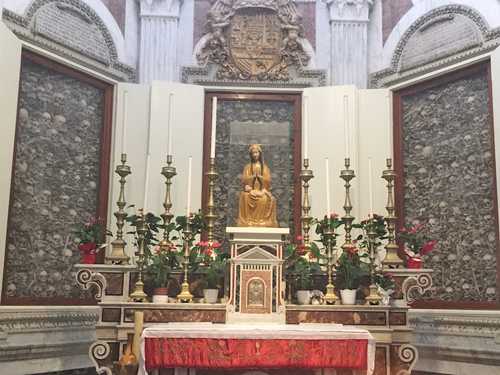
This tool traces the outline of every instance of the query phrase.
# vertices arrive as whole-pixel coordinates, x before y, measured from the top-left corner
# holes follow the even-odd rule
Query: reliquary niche
[[[303,36],[302,20],[293,1],[287,0],[217,0],[208,13],[206,27],[206,33],[200,41],[196,54],[197,63],[203,66],[210,64],[216,65],[216,79],[220,80],[267,81],[290,81],[292,69],[300,70],[308,66],[310,61],[310,57],[307,52],[306,41]]]

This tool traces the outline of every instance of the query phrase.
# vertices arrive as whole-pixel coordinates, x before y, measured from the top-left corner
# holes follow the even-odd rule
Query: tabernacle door
[[[19,84],[21,57],[21,43],[13,33],[0,21],[0,80],[1,84],[0,95],[0,112],[2,116],[0,131],[2,142],[2,147],[0,147],[0,169],[2,172],[2,178],[0,182],[0,270],[3,270],[7,233],[7,224],[11,186],[11,179],[15,132],[16,127],[17,105]],[[0,278],[0,290],[2,290],[2,278]]]

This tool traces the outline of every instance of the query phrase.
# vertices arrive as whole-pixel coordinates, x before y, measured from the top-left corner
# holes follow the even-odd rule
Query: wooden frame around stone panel
[[[489,96],[488,110],[490,115],[490,125],[491,134],[494,134],[494,121],[492,88],[491,67],[490,60],[486,60],[453,72],[446,73],[441,76],[429,79],[420,83],[394,91],[393,99],[394,167],[400,182],[404,180],[403,153],[403,115],[402,100],[405,96],[412,95],[424,90],[448,83],[480,73],[486,74]],[[451,301],[434,300],[420,301],[415,302],[411,307],[418,308],[427,308],[458,309],[462,308],[477,309],[500,309],[500,274],[499,270],[500,262],[500,246],[498,224],[499,223],[498,214],[497,184],[495,182],[492,188],[493,195],[492,199],[494,207],[494,216],[496,231],[496,261],[497,267],[496,278],[497,302]],[[405,216],[404,209],[404,189],[402,183],[396,183],[395,188],[396,211],[398,216],[397,224],[397,228],[401,228],[404,223]],[[491,139],[491,149],[495,151],[495,144],[493,136]],[[497,182],[496,169],[494,169],[493,181]],[[496,165],[495,155],[493,153],[493,164]],[[404,257],[401,248],[400,255]]]
[[[114,99],[114,86],[106,82],[102,81],[82,72],[26,49],[23,49],[21,57],[22,61],[29,61],[61,74],[68,76],[86,83],[99,89],[103,90],[103,125],[101,130],[101,134],[99,176],[97,204],[97,210],[96,215],[106,220],[107,216],[109,185],[110,159],[112,133],[113,101]],[[6,277],[7,273],[3,271],[2,305],[90,305],[98,303],[95,299],[59,298],[7,297],[5,293],[6,289]],[[9,207],[9,218],[12,205],[13,184],[11,188]],[[14,144],[16,144],[18,135],[17,126],[19,119],[16,117],[16,132]],[[104,257],[103,251],[99,255],[98,262],[102,262]],[[16,151],[14,147],[12,164],[14,164],[16,159]],[[14,178],[15,168],[12,168],[11,180]],[[20,100],[18,100],[18,114],[19,110]],[[6,248],[5,256],[8,256]],[[20,89],[18,94],[20,97]]]
[[[209,170],[211,134],[212,126],[211,120],[212,118],[212,98],[217,96],[218,100],[263,101],[275,101],[288,102],[293,105],[293,137],[294,141],[293,148],[293,168],[294,172],[292,177],[293,183],[293,228],[296,234],[301,233],[301,201],[302,189],[300,176],[302,161],[301,139],[302,139],[301,125],[302,111],[302,103],[301,94],[262,93],[226,92],[208,91],[205,96],[204,126],[203,149],[202,208],[206,209],[208,194],[208,180],[205,174]]]

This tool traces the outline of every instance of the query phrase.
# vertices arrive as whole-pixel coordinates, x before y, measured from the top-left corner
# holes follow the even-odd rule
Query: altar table
[[[253,325],[249,324],[175,323],[168,323],[147,328],[143,331],[141,343],[140,375],[152,370],[169,368],[234,370],[253,369],[264,369],[268,370],[279,369],[351,369],[354,373],[371,375],[374,369],[375,355],[375,341],[369,332],[363,329],[335,324],[302,324],[298,325],[270,324]]]

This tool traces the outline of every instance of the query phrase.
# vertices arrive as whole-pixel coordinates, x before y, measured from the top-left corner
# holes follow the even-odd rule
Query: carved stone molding
[[[373,4],[373,0],[323,0],[327,5],[329,9],[330,15],[330,21],[342,20],[359,21],[368,21],[368,15],[371,8]]]
[[[215,0],[208,14],[205,34],[200,40],[195,50],[195,56],[199,67],[185,67],[182,73],[184,82],[236,84],[240,83],[277,86],[302,85],[308,86],[322,80],[324,73],[309,69],[314,52],[309,43],[304,37],[302,19],[293,0]]]
[[[135,69],[119,61],[116,48],[110,33],[102,20],[92,8],[81,0],[34,0],[23,16],[7,9],[3,10],[2,18],[9,27],[19,38],[81,64],[104,74],[120,80],[135,80]],[[63,32],[58,34],[58,29],[49,25],[52,19],[59,21],[60,17],[73,17],[82,21],[86,24],[87,30],[75,30],[76,36],[84,37],[88,34],[95,33],[92,37],[97,43],[95,48],[90,48],[87,44],[75,40]],[[71,25],[61,20],[61,27],[71,29]],[[44,28],[44,22],[49,24]]]
[[[181,7],[183,3],[183,0],[140,0],[140,17],[163,17],[179,19]]]
[[[89,355],[93,364],[94,364],[97,373],[100,374],[112,375],[112,371],[110,367],[108,367],[106,361],[111,352],[110,346],[107,342],[101,341],[96,341],[90,346],[89,351]]]
[[[395,49],[392,57],[390,67],[375,73],[371,74],[371,85],[374,87],[382,87],[398,83],[443,67],[455,64],[459,62],[482,54],[492,50],[500,45],[500,28],[490,29],[487,23],[479,13],[473,9],[462,5],[455,4],[440,7],[432,10],[415,21],[402,36]],[[458,21],[457,16],[467,20],[476,28],[479,35],[478,42],[466,44],[460,49],[452,49],[449,54],[443,57],[431,58],[424,61],[416,66],[410,66],[406,68],[401,64],[406,49],[413,37],[441,23]]]
[[[404,344],[399,347],[398,352],[399,360],[403,363],[408,365],[408,369],[401,369],[396,375],[410,375],[418,360],[418,351],[416,347],[412,345],[408,344]]]
[[[430,273],[421,273],[414,276],[408,278],[403,282],[402,287],[403,296],[405,301],[410,304],[418,299],[419,296],[421,296],[432,287],[432,277]]]
[[[92,287],[96,287],[96,291],[93,297],[97,300],[101,300],[104,292],[106,288],[107,284],[106,278],[101,273],[84,268],[79,270],[76,275],[76,280],[79,285],[84,290],[88,290]]]

